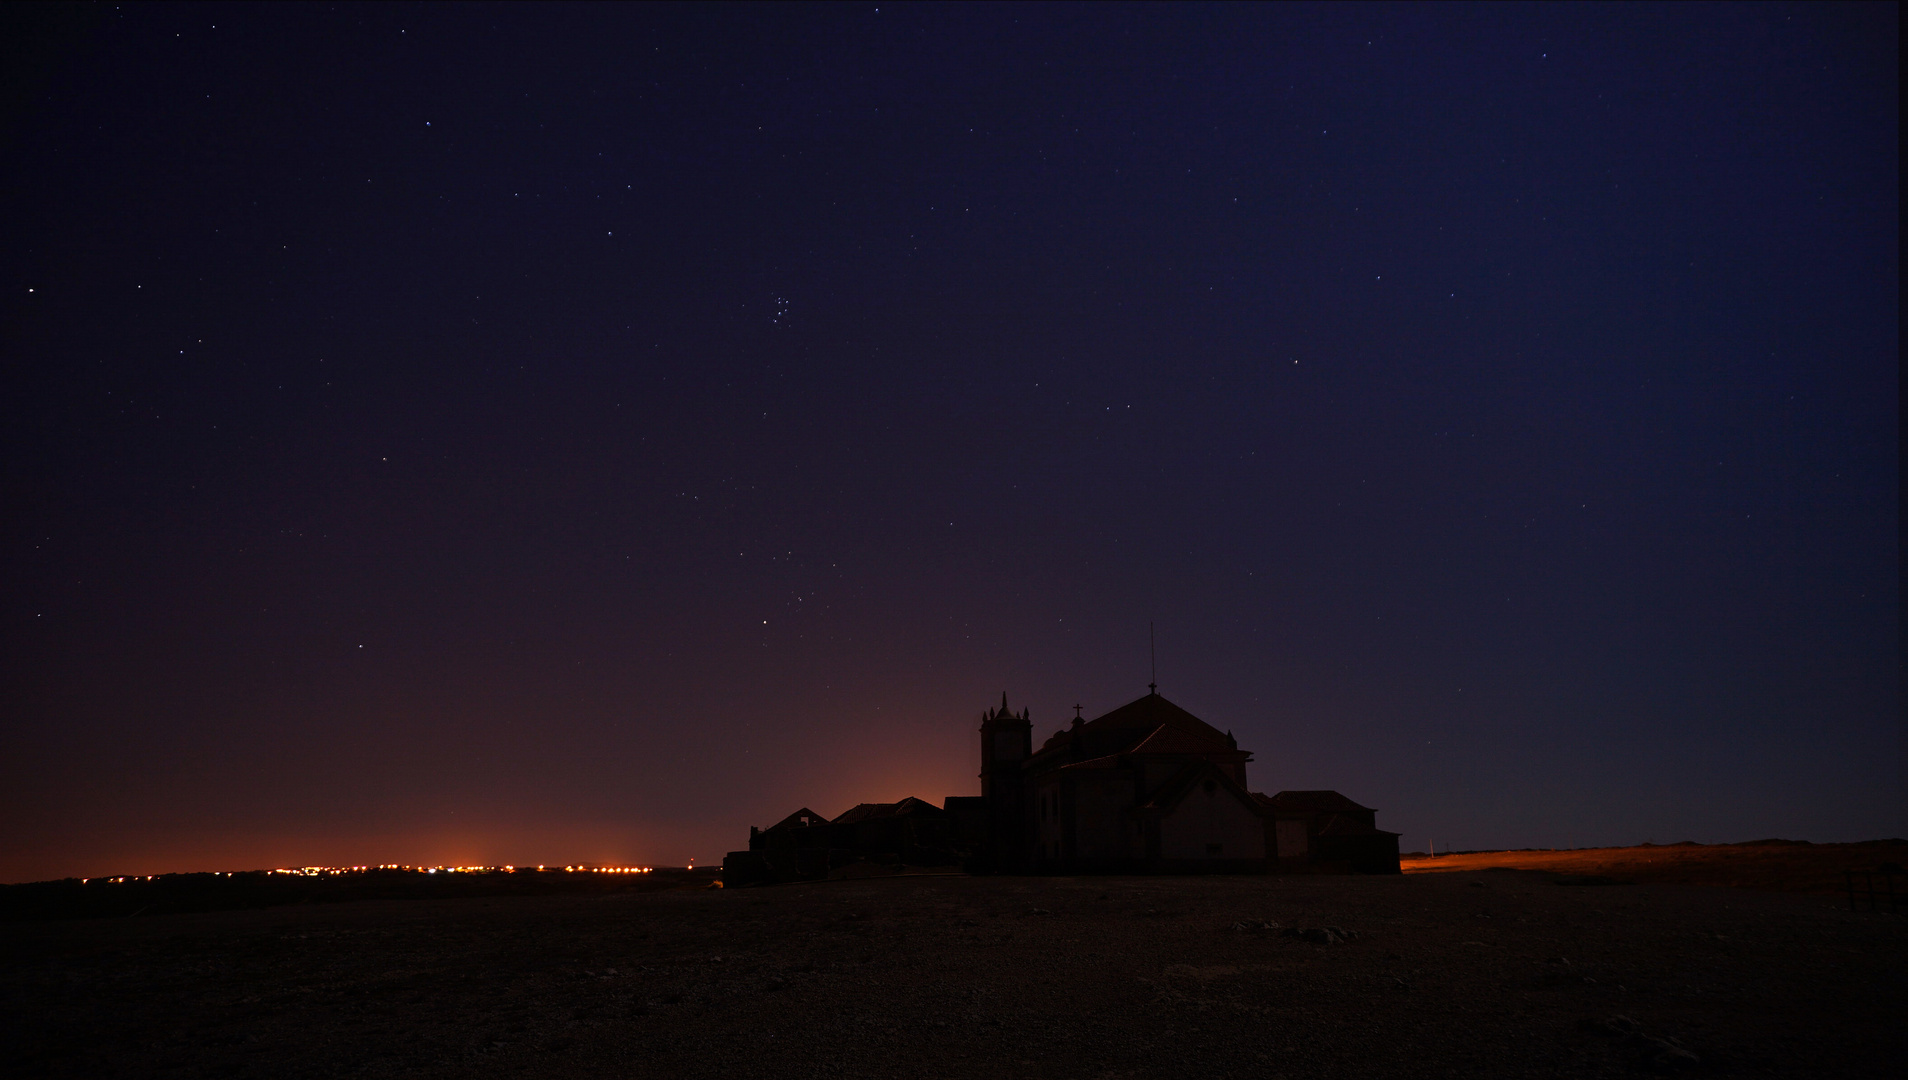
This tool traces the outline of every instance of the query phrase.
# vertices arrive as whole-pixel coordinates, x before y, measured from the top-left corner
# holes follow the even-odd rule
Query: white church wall
[[[1276,822],[1277,856],[1282,859],[1301,858],[1306,856],[1308,847],[1307,828],[1304,820],[1281,820]]]
[[[1160,855],[1167,859],[1260,859],[1265,856],[1263,819],[1244,805],[1223,785],[1213,782],[1209,790],[1204,784],[1195,787],[1160,823]]]

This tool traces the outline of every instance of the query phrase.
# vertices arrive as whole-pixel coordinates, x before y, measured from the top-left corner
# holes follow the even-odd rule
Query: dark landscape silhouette
[[[1374,811],[1330,790],[1283,791],[1272,797],[1248,790],[1246,766],[1253,758],[1229,732],[1222,732],[1159,695],[1155,685],[1148,694],[1089,722],[1078,716],[1034,750],[1030,713],[1011,711],[1006,698],[982,715],[979,731],[981,796],[948,796],[940,808],[913,796],[891,803],[861,803],[829,820],[804,806],[764,829],[751,826],[748,850],[728,853],[723,874],[729,885],[825,878],[867,861],[927,866],[948,865],[984,872],[1135,873],[1398,872],[1398,834],[1377,829]]]

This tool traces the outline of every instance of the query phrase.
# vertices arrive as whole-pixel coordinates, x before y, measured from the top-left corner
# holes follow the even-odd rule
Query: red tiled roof
[[[844,824],[881,817],[888,817],[896,804],[890,803],[864,803],[855,805],[833,820],[832,824]]]
[[[804,827],[807,825],[824,823],[827,819],[821,815],[807,808],[803,807],[763,831],[772,831]]]
[[[1258,796],[1277,810],[1318,813],[1371,812],[1372,808],[1361,806],[1336,791],[1326,790],[1309,791],[1283,791],[1272,797]]]
[[[1224,733],[1154,692],[1135,700],[1085,724],[1086,729],[1106,729],[1119,728],[1149,731],[1163,725],[1221,738],[1225,738]]]
[[[861,803],[851,808],[833,820],[833,824],[846,824],[880,818],[895,817],[924,812],[939,814],[945,812],[940,808],[914,797],[908,797],[893,803]]]
[[[1041,747],[1042,753],[1068,744],[1077,739],[1088,754],[1096,756],[1127,751],[1162,727],[1202,740],[1216,740],[1220,749],[1232,749],[1231,741],[1226,734],[1157,694],[1149,694],[1075,728],[1064,729],[1049,738]],[[1203,749],[1192,752],[1210,752]]]
[[[1118,755],[1107,755],[1102,757],[1060,766],[1065,770],[1090,770],[1113,769],[1118,765]]]
[[[1199,754],[1231,751],[1233,747],[1228,739],[1215,731],[1209,734],[1161,725],[1126,753],[1143,754]]]

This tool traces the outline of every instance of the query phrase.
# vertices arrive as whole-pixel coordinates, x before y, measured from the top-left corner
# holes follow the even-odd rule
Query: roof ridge
[[[1161,724],[1131,748],[1127,753],[1210,753],[1220,751],[1231,751],[1233,748],[1223,735],[1212,735],[1166,724]]]
[[[1210,770],[1212,777],[1237,797],[1242,797],[1243,804],[1262,816],[1264,812],[1252,793],[1239,783],[1224,769],[1210,761],[1193,761],[1188,763],[1149,795],[1142,807],[1163,810],[1178,804],[1192,789],[1196,780]]]
[[[1151,727],[1164,725],[1202,735],[1208,733],[1224,739],[1225,733],[1161,695],[1152,693],[1118,707],[1084,724],[1082,730],[1095,728],[1108,729]]]

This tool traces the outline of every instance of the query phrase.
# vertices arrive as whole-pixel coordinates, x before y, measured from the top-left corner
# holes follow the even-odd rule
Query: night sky
[[[1406,849],[1899,836],[1904,826],[1898,644],[1898,19],[1896,6],[882,6],[103,6],[7,14],[1,231],[0,880],[331,863],[711,862],[796,807],[977,793],[979,713],[1001,697],[1032,710],[1036,739],[1146,693],[1152,622],[1161,692],[1254,750],[1254,789],[1332,788],[1375,808]]]

